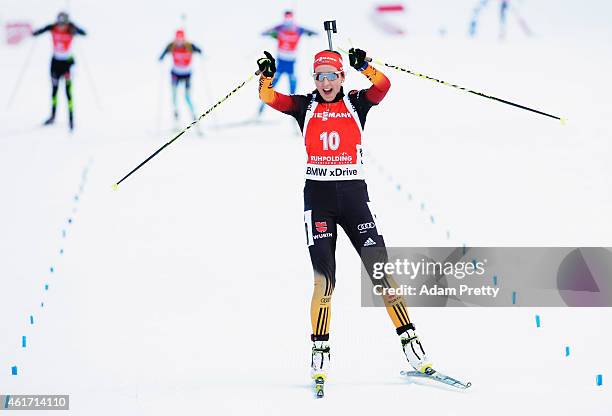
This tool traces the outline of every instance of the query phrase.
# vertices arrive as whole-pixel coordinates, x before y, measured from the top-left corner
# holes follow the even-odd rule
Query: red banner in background
[[[30,23],[26,22],[9,22],[5,24],[6,40],[7,44],[11,45],[15,45],[20,43],[24,39],[30,36],[32,32],[32,28]]]
[[[376,27],[385,33],[392,35],[403,35],[405,32],[405,22],[404,18],[406,10],[402,3],[391,3],[387,4],[380,4],[375,7],[372,16],[372,21]]]
[[[376,7],[376,11],[379,12],[399,12],[404,11],[404,6],[401,4],[388,4],[386,5],[380,5]]]

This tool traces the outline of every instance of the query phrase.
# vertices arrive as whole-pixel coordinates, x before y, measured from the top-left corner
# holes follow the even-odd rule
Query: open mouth
[[[332,92],[332,88],[329,88],[325,89],[324,87],[323,92],[326,94],[330,94]]]

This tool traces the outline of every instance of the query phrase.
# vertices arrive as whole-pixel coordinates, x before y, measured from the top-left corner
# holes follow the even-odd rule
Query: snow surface
[[[474,383],[467,392],[407,382],[398,373],[407,367],[397,338],[384,310],[359,307],[359,262],[345,235],[339,238],[337,279],[332,318],[332,367],[325,400],[313,400],[308,375],[312,272],[304,239],[302,219],[303,147],[289,118],[266,109],[267,124],[221,129],[216,127],[253,117],[258,105],[256,81],[249,84],[201,123],[206,136],[186,134],[113,192],[110,186],[170,138],[171,119],[168,66],[155,61],[186,13],[186,35],[204,49],[205,58],[194,58],[193,98],[201,112],[249,76],[262,49],[274,50],[274,42],[257,35],[280,19],[285,8],[295,8],[298,23],[318,30],[326,18],[338,20],[337,45],[348,47],[351,42],[383,60],[568,118],[568,125],[386,69],[393,86],[385,101],[370,113],[367,125],[369,192],[384,223],[387,245],[611,246],[612,238],[611,108],[610,1],[524,1],[515,3],[537,36],[528,40],[510,16],[507,42],[497,42],[497,4],[484,10],[478,39],[465,37],[474,1],[416,0],[407,4],[406,37],[392,38],[379,33],[368,19],[374,4],[360,1],[301,2],[97,1],[1,1],[0,20],[29,20],[35,28],[50,22],[63,7],[90,35],[75,40],[74,85],[76,132],[67,134],[64,94],[60,89],[58,121],[52,128],[37,127],[48,115],[50,37],[46,35],[17,46],[0,46],[0,93],[0,394],[39,393],[71,394],[71,415],[238,414],[395,413],[461,415],[516,414],[609,415],[612,411],[611,309],[529,308],[417,308],[410,311],[429,354],[440,369]],[[298,91],[311,91],[310,58],[327,44],[324,36],[301,41]],[[358,89],[368,83],[351,69],[347,84]],[[21,75],[14,101],[6,105]],[[596,374],[603,374],[603,386],[595,386]],[[541,315],[542,328],[535,328],[535,314]]]

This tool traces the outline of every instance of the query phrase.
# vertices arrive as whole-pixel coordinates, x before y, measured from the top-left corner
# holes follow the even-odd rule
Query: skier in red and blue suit
[[[193,103],[190,94],[192,70],[191,65],[193,53],[197,53],[202,54],[202,50],[194,44],[186,40],[185,34],[184,30],[180,29],[176,31],[174,41],[168,44],[159,58],[161,62],[168,53],[172,54],[173,64],[171,71],[171,80],[174,115],[175,120],[178,120],[177,91],[179,83],[184,82],[185,86],[185,99],[190,111],[192,118],[196,120],[196,115]]]
[[[289,79],[289,91],[291,95],[296,93],[297,80],[294,69],[299,41],[302,35],[311,36],[317,36],[316,32],[297,25],[295,25],[293,11],[287,10],[284,14],[284,19],[283,23],[263,32],[262,35],[272,37],[278,41],[276,62],[277,68],[276,74],[271,85],[275,87],[282,75],[286,74]],[[259,117],[263,111],[265,106],[262,102],[258,112]]]

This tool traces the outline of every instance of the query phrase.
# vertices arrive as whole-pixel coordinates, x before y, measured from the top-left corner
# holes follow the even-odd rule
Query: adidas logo
[[[363,246],[365,247],[370,246],[376,245],[376,243],[372,238],[368,238],[365,242]]]

